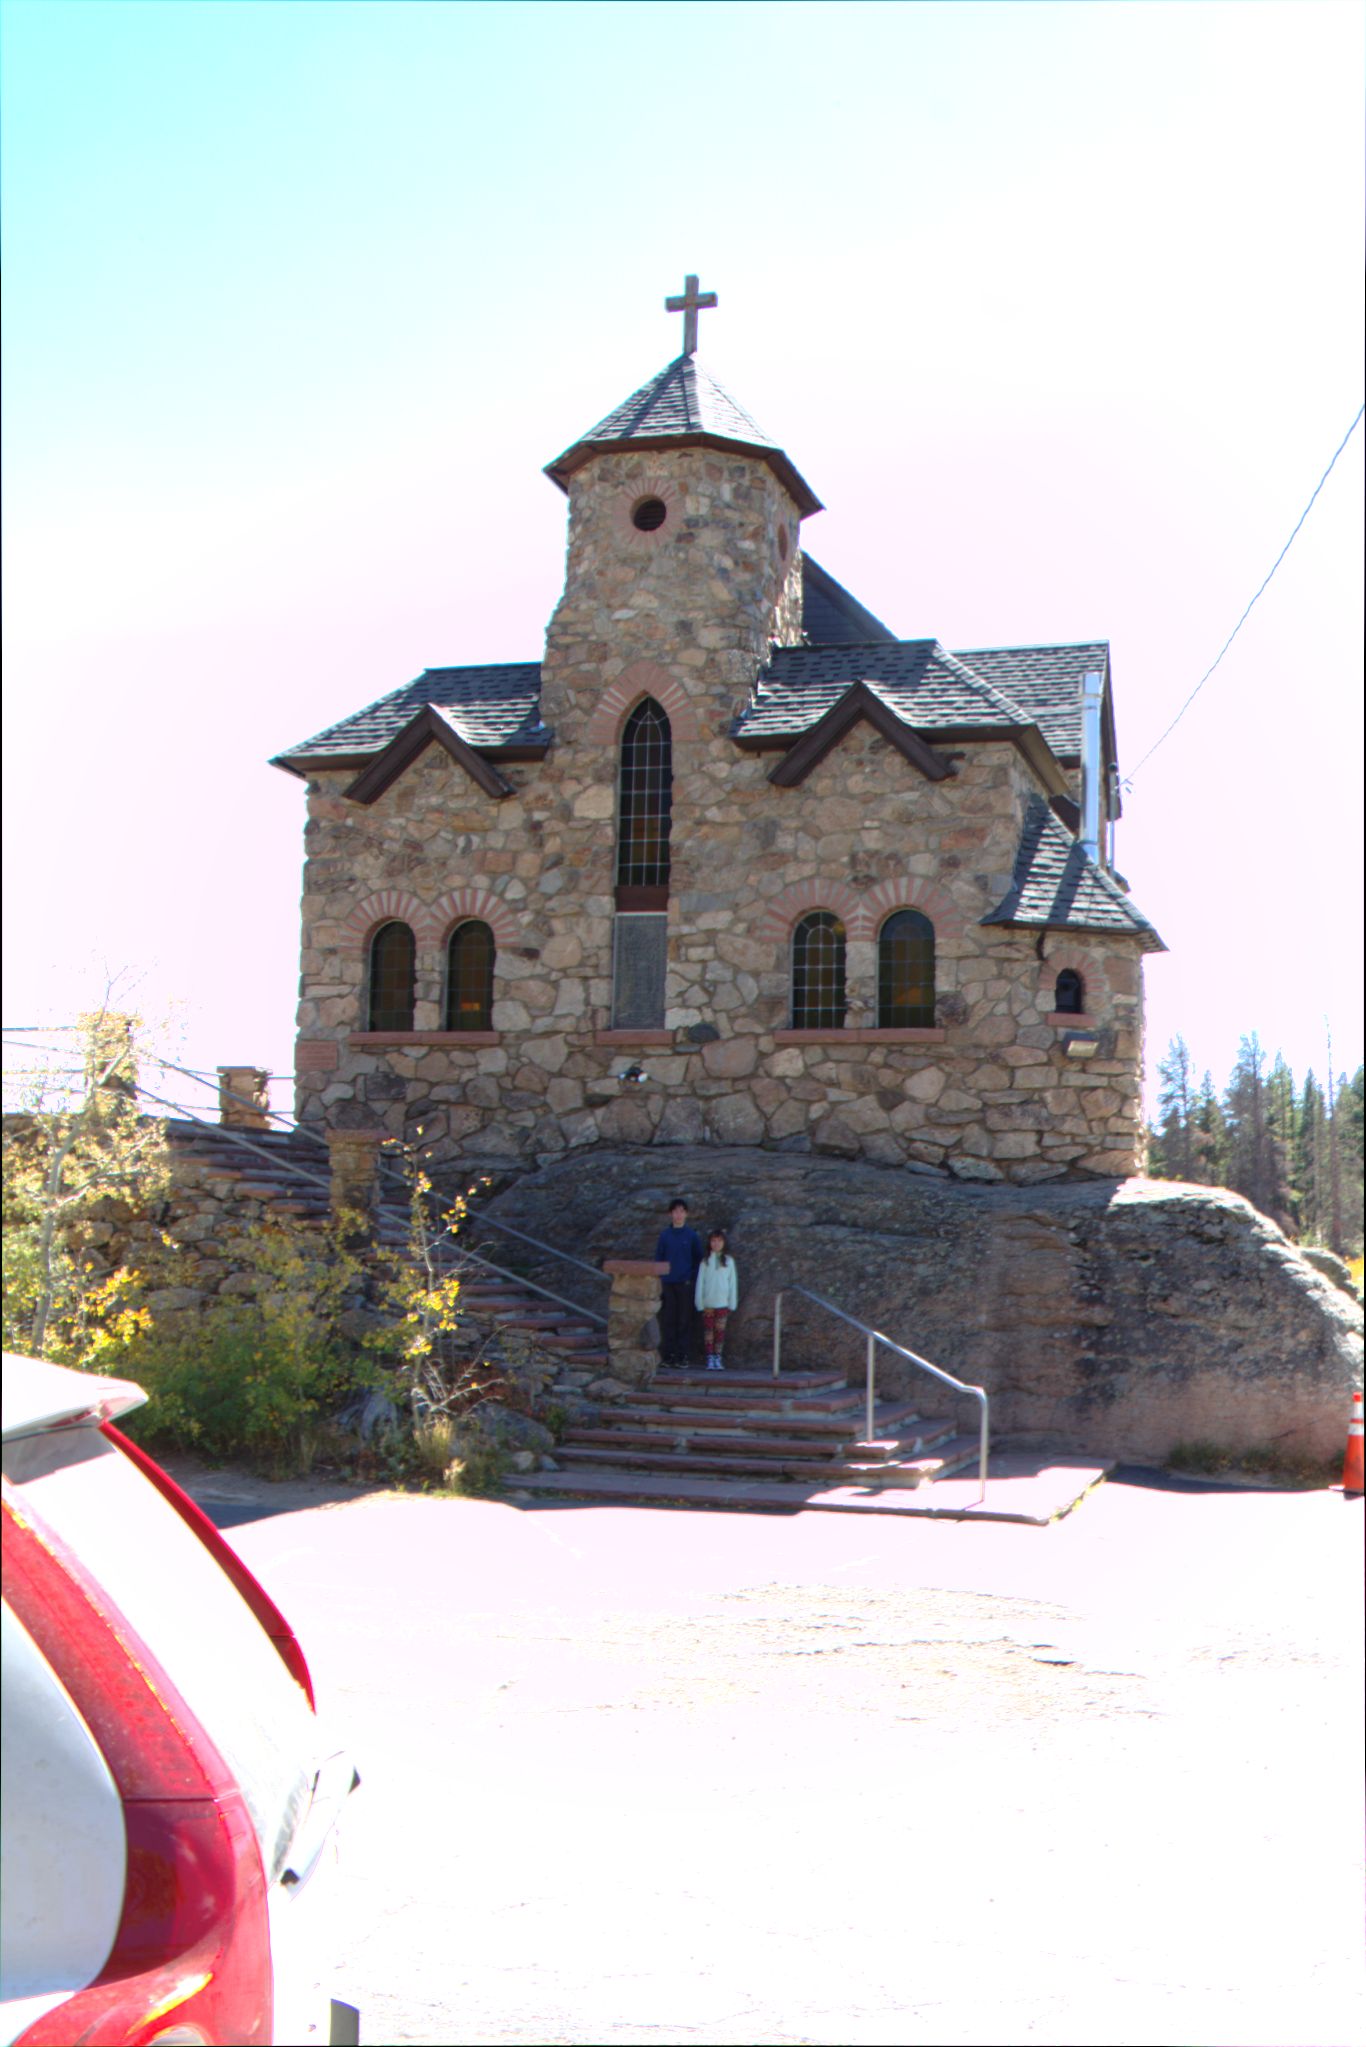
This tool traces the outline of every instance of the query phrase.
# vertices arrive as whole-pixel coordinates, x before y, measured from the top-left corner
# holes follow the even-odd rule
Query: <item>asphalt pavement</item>
[[[1243,2047],[1345,2047],[1366,2037],[1361,1930],[1362,1506],[1336,1495],[1165,1486],[1129,1472],[1051,1527],[451,1501],[197,1473],[191,1482],[298,1628],[326,1711],[356,1755],[364,1780],[349,1816],[336,1926],[337,1993],[361,2007],[363,2040],[405,2042],[1207,2043]]]

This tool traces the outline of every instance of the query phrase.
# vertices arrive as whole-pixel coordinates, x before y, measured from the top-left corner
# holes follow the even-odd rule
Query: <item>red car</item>
[[[146,1397],[135,1385],[7,1356],[3,1392],[3,1803],[0,1807],[0,2041],[14,2046],[233,2047],[358,2039],[355,2009],[329,1999],[324,1981],[338,1818],[357,1780],[350,1761],[322,1736],[305,1659],[288,1623],[202,1511],[114,1422]]]

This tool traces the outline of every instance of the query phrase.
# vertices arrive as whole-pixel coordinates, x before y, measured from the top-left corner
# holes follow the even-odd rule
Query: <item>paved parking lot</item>
[[[362,2007],[363,2039],[407,2042],[1199,2042],[1327,2046],[1361,2040],[1361,1506],[1327,1494],[1179,1491],[1113,1481],[1050,1529],[615,1508],[545,1508],[274,1488],[216,1473],[199,1488],[301,1631],[320,1691],[359,1758],[337,1945],[341,1991]]]

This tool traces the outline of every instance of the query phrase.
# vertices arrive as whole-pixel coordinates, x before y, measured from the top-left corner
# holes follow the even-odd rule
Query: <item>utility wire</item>
[[[1358,412],[1326,468],[1294,528],[1273,564],[1214,660],[1189,695],[1172,721],[1128,775],[1123,778],[1123,786],[1131,791],[1133,779],[1175,728],[1205,684],[1220,664],[1254,606],[1269,584],[1299,532],[1334,466],[1366,412],[1366,404]]]

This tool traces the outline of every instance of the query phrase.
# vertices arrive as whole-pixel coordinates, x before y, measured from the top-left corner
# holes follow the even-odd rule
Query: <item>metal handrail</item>
[[[605,1274],[601,1268],[561,1250],[507,1222],[483,1211],[475,1211],[470,1218],[471,1226],[476,1228],[488,1225],[505,1232],[566,1263],[574,1266],[600,1281],[610,1281],[610,1275]]]
[[[979,1504],[985,1503],[989,1442],[989,1400],[985,1389],[961,1381],[805,1287],[793,1282],[776,1293],[774,1304],[773,1375],[779,1377],[782,1327],[782,1303],[786,1293],[800,1294],[866,1336],[866,1441],[874,1441],[875,1375],[875,1349],[880,1343],[960,1393],[976,1398],[981,1408],[980,1427]]]

